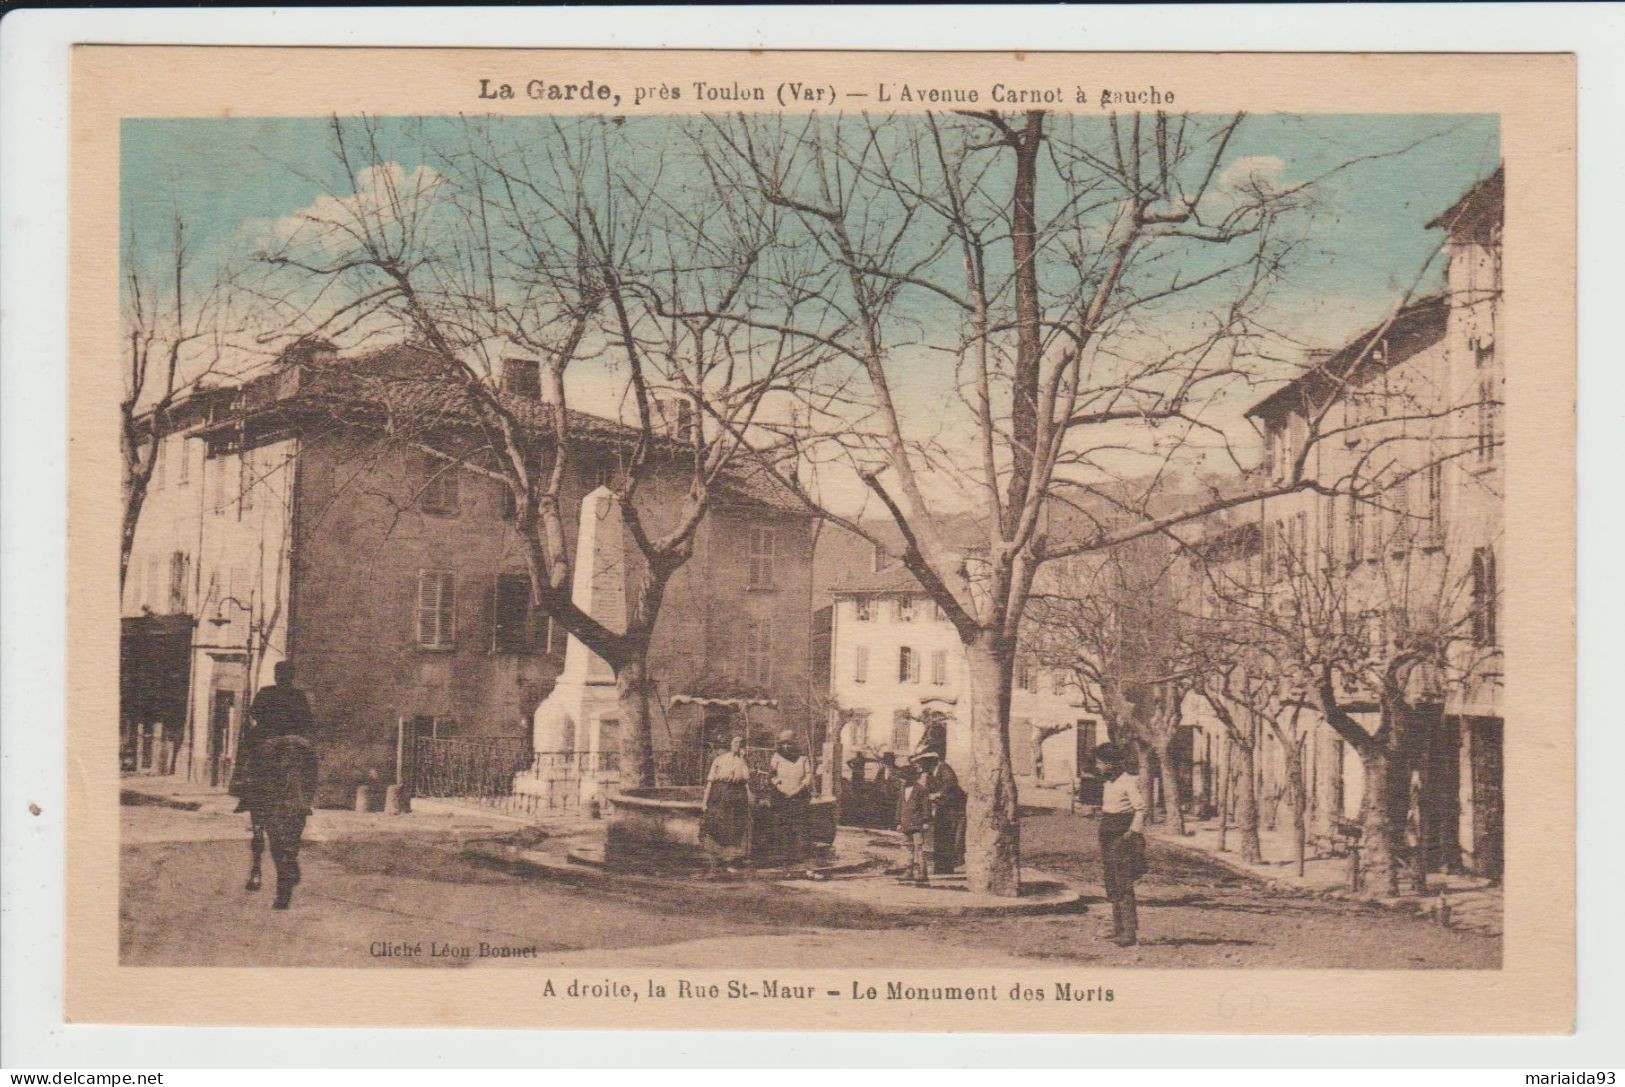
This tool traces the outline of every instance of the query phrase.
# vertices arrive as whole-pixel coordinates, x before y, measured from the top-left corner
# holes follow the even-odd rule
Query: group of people
[[[753,808],[767,808],[771,814],[775,851],[782,860],[800,864],[810,856],[810,815],[814,781],[810,759],[800,750],[792,730],[781,731],[769,764],[765,791],[753,785],[751,768],[745,756],[745,737],[736,734],[730,738],[728,750],[716,757],[710,766],[702,795],[702,839],[718,865],[734,871],[752,852],[755,829]]]
[[[257,693],[250,710],[254,726],[242,745],[242,758],[230,789],[252,820],[252,865],[247,890],[259,889],[261,857],[268,839],[277,876],[275,908],[287,909],[300,875],[298,858],[303,829],[311,808],[316,780],[315,721],[305,694],[294,686],[292,664],[283,661],[275,666],[275,683]],[[799,748],[793,731],[781,732],[766,774],[766,789],[757,794],[742,735],[731,736],[727,750],[712,761],[704,787],[702,836],[719,863],[735,869],[752,851],[753,807],[770,809],[779,857],[798,864],[810,856],[810,816],[814,779],[810,759]],[[931,873],[954,873],[965,861],[966,793],[938,745],[923,743],[905,764],[889,752],[881,756],[878,783],[896,796],[894,825],[907,841],[906,883],[928,884]],[[1109,742],[1096,748],[1092,756],[1103,784],[1099,836],[1106,893],[1114,908],[1110,940],[1124,947],[1138,943],[1138,917],[1134,883],[1148,870],[1143,830],[1149,807],[1130,751]],[[854,781],[864,780],[865,755],[852,760]]]
[[[909,861],[902,879],[906,882],[925,884],[933,871],[942,874],[955,872],[964,862],[966,795],[953,769],[937,751],[926,750],[915,753],[908,764],[898,767],[895,826],[907,841]]]
[[[860,753],[849,762],[853,782],[890,789],[895,793],[894,827],[906,837],[909,861],[902,878],[905,882],[928,883],[931,872],[950,873],[963,864],[965,844],[965,794],[953,769],[936,750],[920,750],[904,765],[890,751],[873,760]],[[1099,841],[1106,894],[1112,905],[1113,919],[1107,938],[1125,947],[1138,943],[1138,917],[1135,883],[1148,870],[1144,833],[1148,804],[1131,750],[1109,743],[1094,749],[1093,759],[1102,790]],[[871,783],[867,777],[867,763],[879,761],[878,776]]]

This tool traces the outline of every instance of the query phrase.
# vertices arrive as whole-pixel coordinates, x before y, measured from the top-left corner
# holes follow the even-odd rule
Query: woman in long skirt
[[[715,758],[709,770],[702,799],[703,812],[702,840],[715,857],[732,869],[746,856],[749,848],[749,826],[752,798],[750,788],[750,769],[744,755],[744,738],[736,735],[730,738],[729,750]]]
[[[1113,932],[1109,938],[1122,947],[1137,944],[1137,904],[1133,883],[1147,870],[1143,827],[1148,807],[1137,775],[1131,772],[1127,753],[1114,744],[1103,744],[1093,753],[1097,768],[1104,782],[1099,840],[1105,873],[1105,891],[1113,906]]]

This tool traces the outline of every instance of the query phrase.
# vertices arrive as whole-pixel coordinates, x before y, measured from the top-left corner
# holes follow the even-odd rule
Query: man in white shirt
[[[1097,768],[1104,781],[1099,839],[1104,869],[1105,891],[1113,906],[1113,932],[1109,938],[1122,947],[1137,944],[1137,904],[1133,883],[1146,871],[1146,856],[1143,832],[1148,806],[1138,775],[1132,772],[1128,752],[1109,742],[1097,748],[1094,756]]]
[[[777,749],[770,762],[769,777],[774,789],[773,800],[781,848],[788,860],[798,863],[808,856],[808,831],[812,778],[810,760],[798,752],[794,731],[786,730],[779,735]]]

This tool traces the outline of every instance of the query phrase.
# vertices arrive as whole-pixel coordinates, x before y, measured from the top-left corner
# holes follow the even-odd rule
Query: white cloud
[[[425,165],[409,171],[396,162],[371,165],[357,174],[358,191],[350,196],[321,195],[309,206],[271,224],[268,235],[277,241],[295,246],[315,245],[334,252],[353,247],[356,235],[373,236],[403,228],[415,230],[445,178]]]
[[[1264,155],[1252,155],[1239,158],[1230,164],[1220,175],[1219,184],[1223,189],[1250,188],[1272,189],[1276,187],[1285,166],[1279,157]]]

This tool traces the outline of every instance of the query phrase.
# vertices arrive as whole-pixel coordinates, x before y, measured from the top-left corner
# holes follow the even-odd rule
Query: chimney
[[[502,361],[501,378],[501,389],[505,393],[535,401],[541,401],[540,372],[538,360],[513,357],[504,357]]]
[[[331,366],[337,360],[337,350],[334,344],[324,338],[311,336],[298,339],[284,349],[277,360],[277,367],[311,366],[310,367]]]
[[[657,422],[667,437],[686,443],[692,440],[694,419],[693,405],[688,398],[679,396],[665,396],[655,398]]]

